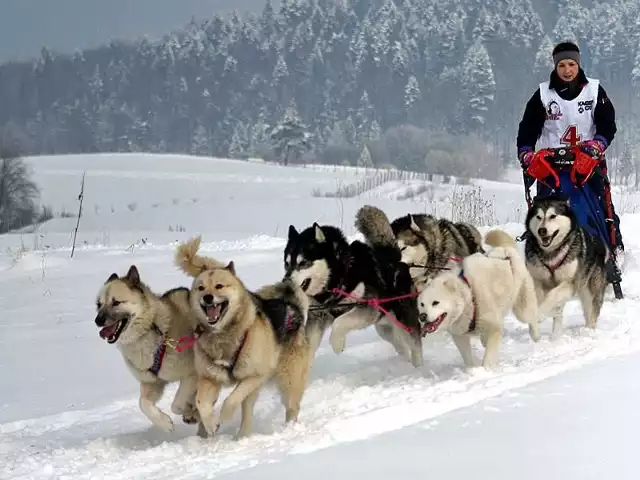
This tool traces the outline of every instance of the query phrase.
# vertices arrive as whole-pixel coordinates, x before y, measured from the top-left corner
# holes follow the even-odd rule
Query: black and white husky
[[[332,325],[330,340],[333,350],[340,354],[345,348],[346,336],[350,331],[363,329],[373,324],[379,335],[393,345],[398,353],[417,367],[423,364],[422,346],[415,291],[408,266],[401,262],[401,254],[386,214],[374,206],[364,206],[356,214],[355,226],[365,237],[366,243],[356,241],[349,243],[341,230],[333,226],[315,224],[299,232],[290,224],[287,244],[284,253],[285,277],[289,277],[303,289],[320,307],[329,310],[335,319]],[[400,296],[407,296],[381,305],[394,319],[374,306],[364,303],[357,303],[354,298],[387,299]],[[335,292],[339,289],[343,294]]]
[[[578,223],[575,215],[566,201],[559,197],[551,196],[542,198],[536,198],[528,211],[525,223],[526,229],[525,258],[528,269],[533,277],[542,316],[553,314],[552,338],[557,338],[562,330],[562,314],[565,303],[571,298],[577,295],[583,309],[586,327],[595,328],[603,303],[607,282],[606,265],[610,255],[602,241],[583,230]]]

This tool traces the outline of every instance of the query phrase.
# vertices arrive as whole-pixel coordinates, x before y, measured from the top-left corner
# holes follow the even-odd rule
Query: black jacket
[[[517,138],[517,146],[518,152],[523,148],[534,150],[536,142],[541,134],[546,117],[545,108],[540,98],[540,92],[538,88],[527,103],[519,126]],[[596,130],[596,134],[600,139],[604,139],[608,148],[615,135],[617,130],[615,116],[615,110],[604,89],[600,84],[599,88],[596,106],[594,110],[594,119]],[[555,70],[550,75],[550,88],[555,89],[559,96],[565,100],[573,100],[578,96],[583,87],[588,81],[584,72],[580,69],[575,86],[568,85],[559,78]]]

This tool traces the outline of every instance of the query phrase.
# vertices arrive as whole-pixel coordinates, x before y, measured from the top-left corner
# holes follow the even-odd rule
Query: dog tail
[[[523,310],[537,310],[537,298],[535,292],[534,282],[528,269],[524,258],[518,250],[515,240],[507,233],[499,229],[495,229],[487,233],[484,239],[485,243],[493,247],[501,248],[505,257],[509,260],[513,274],[513,280],[518,291],[516,304],[518,309]]]
[[[195,277],[205,270],[220,268],[224,268],[225,264],[212,258],[199,256],[197,254],[201,241],[201,236],[197,236],[182,244],[177,249],[175,257],[175,263],[182,271],[188,275]]]
[[[485,235],[484,240],[485,243],[492,247],[512,248],[517,250],[517,245],[515,241],[509,234],[502,230],[498,229],[495,229],[490,231]]]
[[[359,209],[356,215],[355,226],[358,231],[363,234],[367,242],[373,247],[388,247],[397,248],[397,242],[388,217],[382,210],[374,206],[366,205]]]

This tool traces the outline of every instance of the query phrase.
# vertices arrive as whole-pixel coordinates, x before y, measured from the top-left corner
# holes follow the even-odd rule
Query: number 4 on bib
[[[581,137],[578,133],[576,125],[569,125],[566,129],[562,136],[560,140],[563,144],[571,146],[575,146],[581,141]]]

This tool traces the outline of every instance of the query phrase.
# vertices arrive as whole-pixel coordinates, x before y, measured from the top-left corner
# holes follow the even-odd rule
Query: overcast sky
[[[186,23],[193,17],[200,19],[210,18],[216,11],[227,11],[232,9],[261,11],[266,0],[0,0],[0,62],[37,56],[44,45],[58,51],[71,52],[106,42],[113,38],[135,38],[142,35],[159,36]]]

